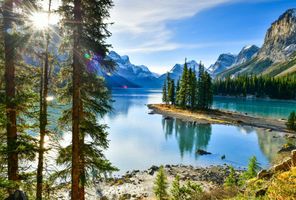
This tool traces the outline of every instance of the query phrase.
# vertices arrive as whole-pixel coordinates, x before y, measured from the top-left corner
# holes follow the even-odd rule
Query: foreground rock
[[[97,191],[100,195],[102,199],[141,199],[153,199],[153,187],[157,172],[159,168],[158,166],[153,166],[147,170],[143,171],[137,171],[128,172],[120,178],[116,178],[103,182],[98,185]],[[175,179],[176,175],[180,176],[181,184],[189,180],[196,183],[200,184],[205,191],[209,191],[218,186],[224,184],[224,179],[228,176],[229,172],[228,167],[218,166],[214,166],[206,168],[195,167],[191,166],[177,165],[165,165],[164,168],[170,184]],[[242,172],[238,170],[236,171],[237,176]]]

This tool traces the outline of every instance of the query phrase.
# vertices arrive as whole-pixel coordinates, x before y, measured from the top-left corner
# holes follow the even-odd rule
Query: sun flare
[[[48,27],[48,25],[53,25],[57,24],[59,20],[59,16],[55,14],[51,14],[48,22],[48,14],[43,12],[35,12],[30,15],[29,19],[34,26],[39,29],[44,29]]]

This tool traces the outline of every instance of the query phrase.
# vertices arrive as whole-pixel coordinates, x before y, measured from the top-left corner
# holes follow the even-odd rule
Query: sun
[[[51,14],[49,20],[48,19],[48,14],[44,12],[33,12],[35,13],[31,13],[31,16],[30,14],[29,19],[33,26],[34,26],[39,29],[44,29],[48,27],[50,25],[56,25],[59,21],[59,16],[56,14]]]

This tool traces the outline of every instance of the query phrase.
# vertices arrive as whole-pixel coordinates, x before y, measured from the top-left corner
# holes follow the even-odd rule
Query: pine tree
[[[197,101],[197,80],[195,72],[195,70],[191,70],[190,68],[189,73],[189,81],[190,79],[189,84],[190,82],[189,87],[189,97],[190,107],[191,109],[195,109],[197,107],[196,103],[197,105],[196,99]]]
[[[104,21],[109,17],[109,10],[113,5],[111,0],[100,1],[84,0],[64,0],[59,12],[64,16],[63,25],[66,27],[65,32],[70,35],[73,42],[72,53],[72,64],[73,68],[72,73],[72,141],[71,151],[72,157],[71,175],[72,179],[71,199],[84,199],[84,188],[86,181],[87,173],[86,169],[97,170],[97,177],[100,173],[115,169],[110,166],[110,163],[104,159],[100,148],[107,148],[108,144],[106,136],[105,127],[97,123],[97,113],[101,116],[108,111],[109,106],[105,104],[110,98],[107,96],[103,96],[107,90],[102,82],[96,75],[96,68],[100,67],[105,69],[112,70],[113,66],[112,61],[105,58],[108,50],[109,45],[105,43],[105,39],[111,35],[107,28],[108,24]],[[92,137],[93,142],[86,143],[84,138],[88,136]],[[95,160],[93,163],[87,163],[88,156]],[[90,164],[93,168],[87,168],[87,164]]]
[[[167,83],[165,80],[163,87],[162,95],[162,99],[163,103],[168,104],[168,96],[167,87]]]
[[[180,200],[182,197],[182,190],[180,184],[180,177],[177,175],[172,183],[172,187],[170,191],[171,192],[172,200]]]
[[[225,179],[224,184],[226,187],[231,187],[236,186],[237,182],[235,175],[235,171],[233,167],[231,166],[229,166],[229,170],[230,172],[227,178]]]
[[[213,97],[212,82],[211,77],[208,72],[205,72],[205,82],[204,80],[205,88],[205,100],[206,98],[205,103],[205,107],[206,109],[210,109],[212,105],[213,101]]]
[[[171,79],[169,80],[168,89],[168,98],[169,102],[173,105],[175,105],[175,84],[173,79]]]
[[[38,164],[37,171],[37,178],[36,195],[36,199],[38,200],[42,200],[43,182],[44,159],[44,153],[45,149],[44,148],[45,138],[47,130],[46,130],[48,122],[47,115],[48,115],[47,110],[48,84],[49,86],[49,54],[50,32],[50,26],[49,21],[51,13],[51,0],[49,0],[48,7],[48,17],[46,34],[45,43],[45,48],[44,65],[42,71],[41,69],[40,88],[40,109],[39,120],[40,124],[39,127],[40,131],[39,150]]]
[[[296,131],[296,114],[294,110],[293,112],[291,112],[288,118],[288,120],[286,124],[287,128],[291,130]]]
[[[181,79],[180,80],[180,88],[178,94],[178,103],[181,108],[186,108],[187,104],[188,96],[189,87],[188,89],[189,84],[188,75],[188,69],[187,62],[185,59],[185,62]]]
[[[165,174],[163,166],[162,165],[159,169],[156,179],[154,183],[154,193],[158,200],[164,200],[168,199],[168,194],[167,192],[168,186],[166,174]]]
[[[19,180],[18,171],[18,165],[17,140],[17,123],[16,106],[14,100],[16,96],[15,73],[15,61],[16,57],[15,46],[15,36],[7,31],[3,31],[4,35],[4,40],[5,62],[5,84],[6,106],[6,116],[7,122],[6,126],[7,138],[7,149],[8,171],[8,180],[15,181]],[[13,19],[15,19],[14,13],[13,2],[9,0],[5,0],[3,6],[3,30],[13,30]]]
[[[204,81],[204,67],[201,62],[199,66],[198,81],[198,96],[197,101],[198,99],[198,105],[199,109],[204,109],[205,105],[205,100],[204,95],[206,91],[205,92]]]

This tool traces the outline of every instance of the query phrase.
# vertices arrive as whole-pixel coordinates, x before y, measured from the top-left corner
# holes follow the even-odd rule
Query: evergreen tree
[[[250,158],[247,169],[244,173],[240,176],[239,185],[243,185],[244,184],[246,180],[248,180],[257,176],[257,172],[259,171],[260,167],[259,163],[257,162],[257,158],[254,156]]]
[[[186,108],[187,104],[188,96],[189,87],[188,89],[189,84],[188,75],[188,68],[186,60],[185,61],[185,62],[181,79],[180,80],[180,87],[177,98],[178,100],[178,105],[182,108]]]
[[[173,105],[175,105],[175,84],[173,79],[171,79],[169,80],[168,89],[168,98],[169,102]]]
[[[296,115],[295,111],[294,111],[290,113],[288,120],[286,124],[287,128],[291,130],[296,131]]]
[[[230,173],[229,174],[227,178],[225,179],[224,184],[226,187],[231,187],[236,186],[237,182],[235,175],[235,171],[233,167],[231,166],[229,166]]]
[[[163,87],[162,95],[162,99],[163,103],[168,104],[168,96],[167,87],[167,83],[165,80]]]
[[[171,191],[170,191],[172,196],[172,200],[180,200],[182,197],[182,190],[180,184],[180,177],[177,175],[172,183],[172,186]]]
[[[195,70],[191,70],[190,68],[189,73],[189,81],[190,79],[189,84],[190,82],[189,87],[190,87],[189,90],[190,91],[189,94],[189,101],[190,107],[191,109],[195,109],[197,106],[197,80],[195,72]]]
[[[5,85],[6,107],[6,116],[7,122],[6,126],[7,138],[7,149],[8,171],[8,180],[16,181],[19,180],[18,171],[18,165],[19,163],[17,149],[17,137],[18,139],[17,130],[17,121],[16,106],[14,100],[16,97],[15,72],[15,64],[16,54],[15,49],[16,39],[14,34],[9,33],[9,31],[4,31],[4,41],[5,63]],[[5,0],[3,6],[3,30],[13,30],[13,25],[15,17],[14,10],[13,1]]]
[[[205,100],[206,98],[205,103],[205,107],[206,109],[210,109],[212,105],[213,101],[213,97],[212,82],[211,77],[208,72],[205,72],[205,78],[204,76],[205,80],[204,82],[205,86]]]
[[[107,69],[113,68],[110,60],[106,59],[106,55],[109,45],[105,43],[105,39],[111,35],[107,28],[105,21],[109,16],[109,10],[113,5],[112,0],[99,1],[87,0],[62,0],[63,5],[60,8],[60,12],[63,16],[63,24],[66,29],[64,30],[73,42],[72,53],[72,64],[73,68],[72,73],[72,138],[71,155],[72,153],[71,172],[72,181],[71,196],[71,200],[84,199],[84,188],[86,181],[86,166],[87,156],[91,156],[95,161],[93,167],[99,172],[111,170],[105,164],[100,148],[107,148],[107,140],[105,132],[102,125],[97,124],[96,114],[101,114],[106,113],[106,108],[102,104],[103,97],[97,99],[97,94],[101,94],[107,90],[94,74],[96,73],[95,66]],[[95,142],[86,144],[84,138],[89,135]],[[98,87],[97,90],[101,90],[101,93],[96,92],[94,86]],[[95,81],[95,83],[88,82],[90,80]]]
[[[40,88],[40,100],[39,123],[40,135],[38,157],[37,177],[36,194],[36,199],[38,200],[42,200],[43,182],[44,159],[44,154],[45,148],[44,146],[47,126],[48,122],[47,103],[48,92],[49,82],[49,55],[50,33],[50,26],[49,22],[51,14],[51,0],[49,0],[48,5],[47,27],[46,31],[45,44],[45,48],[44,65],[42,71],[41,69]]]
[[[154,185],[154,193],[158,200],[164,200],[168,199],[168,194],[167,192],[168,186],[166,174],[165,174],[163,166],[162,165],[159,169]]]
[[[198,81],[198,96],[197,101],[198,99],[198,105],[199,109],[204,109],[205,105],[205,98],[204,96],[206,92],[205,90],[204,83],[204,67],[201,62],[199,66]]]

